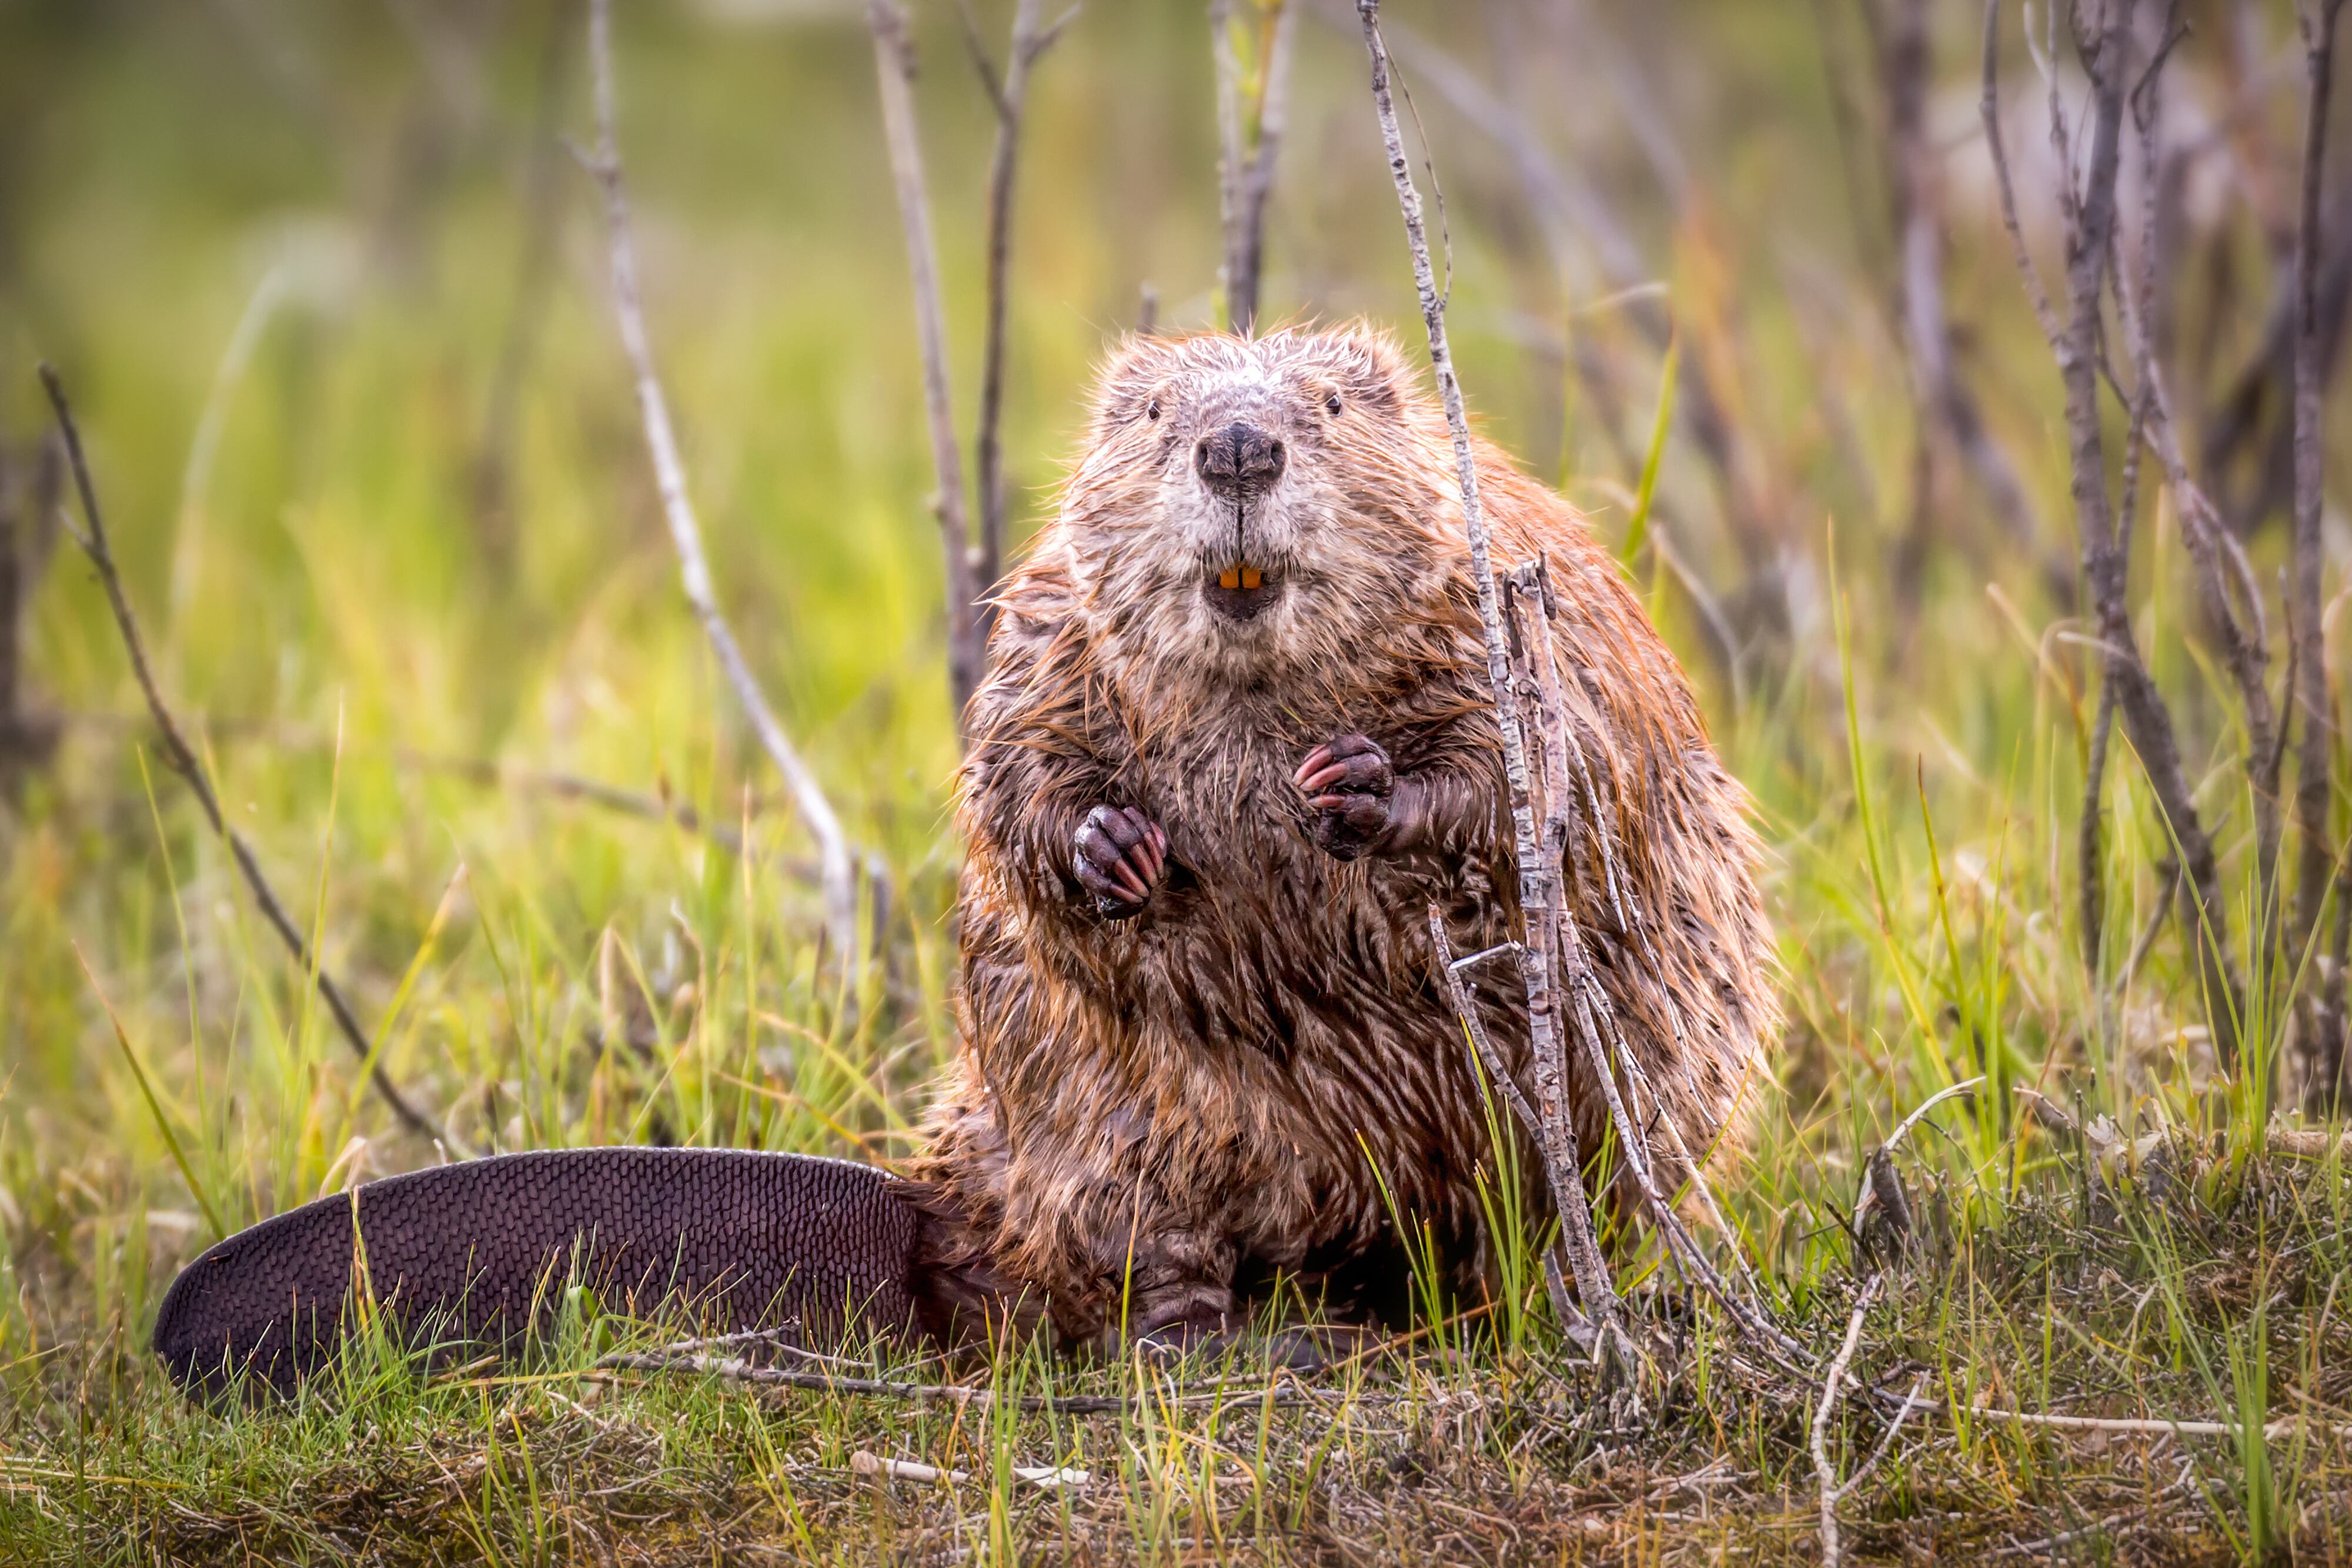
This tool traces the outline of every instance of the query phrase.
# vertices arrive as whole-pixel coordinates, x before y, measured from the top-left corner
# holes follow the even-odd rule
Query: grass
[[[527,118],[542,14],[530,6],[480,36],[488,119],[468,131],[387,21],[309,20],[259,86],[218,25],[158,15],[109,32],[21,30],[1,57],[41,73],[16,271],[0,283],[0,369],[31,427],[31,357],[56,360],[71,382],[166,690],[194,716],[236,822],[356,1000],[380,1061],[471,1145],[499,1149],[653,1137],[888,1159],[951,1044],[951,737],[903,267],[866,88],[872,63],[855,27],[626,15],[621,88],[654,327],[725,601],[853,834],[888,870],[872,967],[847,977],[819,962],[806,854],[680,603],[604,310],[584,183],[564,187],[552,270],[518,286],[526,247],[501,128]],[[1986,1073],[1988,1090],[1940,1111],[1904,1145],[1922,1240],[1868,1320],[1859,1366],[1896,1396],[1924,1373],[1931,1403],[1840,1511],[1862,1557],[2323,1563],[2352,1556],[2352,1203],[2342,1160],[2265,1155],[2259,1072],[2214,1061],[2177,923],[2129,962],[2162,896],[2166,843],[2142,780],[2119,743],[2103,852],[2105,938],[2086,966],[2073,877],[2091,699],[2073,628],[1952,482],[1916,602],[1882,567],[1902,538],[1910,457],[1905,372],[1882,324],[1822,321],[1783,271],[1790,235],[1844,232],[1826,129],[1796,111],[1739,122],[1740,101],[1803,104],[1813,44],[1740,6],[1710,12],[1698,60],[1723,90],[1677,128],[1703,150],[1706,203],[1678,216],[1632,197],[1677,311],[1677,358],[1659,354],[1614,308],[1572,315],[1492,217],[1507,165],[1425,95],[1422,105],[1454,201],[1454,328],[1473,406],[1538,472],[1562,472],[1613,546],[1633,518],[1728,595],[1750,550],[1779,562],[1735,681],[1697,604],[1664,574],[1653,609],[1700,685],[1719,747],[1758,798],[1791,1019],[1755,1148],[1719,1193],[1777,1312],[1824,1356],[1859,1285],[1847,1232],[1864,1156],[1937,1091]],[[175,780],[155,767],[102,602],[61,558],[43,581],[29,638],[39,691],[73,718],[0,820],[0,1560],[131,1561],[1812,1561],[1817,1506],[1806,1432],[1819,1389],[1774,1372],[1640,1241],[1619,1260],[1654,1352],[1638,1411],[1599,1386],[1554,1333],[1528,1218],[1489,1187],[1507,1260],[1502,1299],[1430,1302],[1419,1336],[1303,1385],[1263,1366],[1059,1363],[1017,1345],[966,1366],[885,1364],[1001,1393],[1113,1393],[1109,1416],[770,1393],[592,1364],[650,1332],[582,1304],[520,1369],[432,1375],[380,1344],[334,1388],[230,1415],[184,1406],[142,1349],[171,1272],[220,1233],[361,1178],[433,1159],[368,1094]],[[1013,308],[1016,517],[1034,517],[1081,417],[1086,369],[1139,284],[1201,325],[1215,308],[1207,50],[1191,9],[1141,7],[1114,26],[1089,14],[1040,68]],[[1346,40],[1303,28],[1295,161],[1277,191],[1270,300],[1326,314],[1414,319],[1382,167]],[[2144,521],[2141,635],[2181,716],[2202,806],[2220,823],[2238,941],[2251,929],[2249,812],[2231,706],[2188,618],[2184,559],[2167,511]],[[1955,246],[1954,308],[2004,434],[2053,520],[2063,497],[2054,380],[1997,245],[1973,228]],[[952,27],[926,32],[922,88],[960,356],[976,325],[983,107],[956,68]],[[1702,368],[1774,499],[1763,539],[1742,537],[1678,423]],[[510,556],[475,484],[496,365],[530,322],[507,472]],[[750,852],[531,786],[522,770],[562,769],[690,804]],[[2021,1084],[2080,1116],[2170,1136],[2120,1175],[2024,1113]],[[1616,368],[1628,395],[1614,413],[1511,335],[1527,310]],[[2019,1427],[1969,1408],[2224,1421],[2221,1437]],[[1832,1428],[1841,1474],[1873,1448],[1884,1414],[1849,1396]],[[944,1484],[877,1479],[860,1453],[964,1471]],[[2260,1070],[2284,1030],[2273,1003],[2246,1024]],[[1048,1490],[1013,1467],[1079,1467],[1092,1479]]]

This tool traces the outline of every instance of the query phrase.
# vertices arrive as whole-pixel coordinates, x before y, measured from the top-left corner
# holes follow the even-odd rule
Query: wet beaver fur
[[[1450,439],[1442,410],[1381,336],[1349,329],[1130,340],[1102,371],[1085,444],[1054,517],[1002,591],[987,681],[972,698],[957,814],[966,839],[959,1054],[909,1172],[929,1219],[919,1248],[930,1321],[1042,1320],[1062,1343],[1108,1345],[1123,1334],[1188,1344],[1232,1327],[1283,1278],[1339,1322],[1393,1319],[1410,1281],[1389,1201],[1426,1224],[1451,1284],[1473,1291],[1487,1270],[1477,1181],[1498,1167],[1462,1030],[1433,981],[1425,907],[1438,903],[1460,953],[1500,943],[1517,899],[1508,809]],[[1762,1071],[1780,1018],[1744,792],[1712,750],[1685,676],[1579,512],[1479,442],[1479,486],[1498,564],[1547,558],[1558,601],[1553,631],[1624,882],[1649,941],[1640,955],[1590,874],[1571,866],[1568,893],[1632,1047],[1692,1151],[1738,1146],[1744,1092]],[[1513,966],[1475,967],[1485,1021],[1524,1082],[1529,1045]],[[1572,1068],[1570,1092],[1582,1148],[1599,1147],[1607,1110],[1593,1082]]]

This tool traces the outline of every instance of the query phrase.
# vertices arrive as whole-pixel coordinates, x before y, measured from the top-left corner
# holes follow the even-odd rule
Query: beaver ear
[[[1412,397],[1415,371],[1391,337],[1367,323],[1357,321],[1332,332],[1328,338],[1339,361],[1335,367],[1351,388],[1354,401],[1387,409],[1398,408]]]
[[[1164,379],[1168,340],[1136,332],[1117,342],[1097,373],[1092,402],[1093,419],[1098,431],[1139,419],[1144,405]]]

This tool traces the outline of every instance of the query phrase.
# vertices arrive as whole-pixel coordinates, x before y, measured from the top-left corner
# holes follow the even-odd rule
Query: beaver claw
[[[1076,834],[1075,877],[1082,888],[1093,898],[1097,913],[1109,919],[1129,919],[1142,909],[1165,870],[1168,842],[1164,831],[1139,809],[1103,805],[1093,808]]]
[[[1397,779],[1386,750],[1362,735],[1341,736],[1310,752],[1294,773],[1294,780],[1316,812],[1312,832],[1318,845],[1337,860],[1351,861],[1377,848],[1391,832]]]

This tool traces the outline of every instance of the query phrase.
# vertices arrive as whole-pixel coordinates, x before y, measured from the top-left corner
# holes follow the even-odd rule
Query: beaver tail
[[[829,1158],[730,1150],[614,1147],[514,1154],[416,1171],[315,1201],[222,1240],[186,1267],[163,1298],[152,1345],[176,1384],[193,1396],[213,1396],[236,1386],[285,1393],[328,1364],[353,1328],[373,1318],[402,1345],[443,1356],[512,1351],[562,1306],[569,1285],[586,1286],[607,1311],[687,1312],[708,1333],[795,1323],[803,1343],[837,1343],[853,1331],[898,1333],[928,1326],[914,1282],[927,1217],[907,1198],[908,1186],[878,1170]]]

